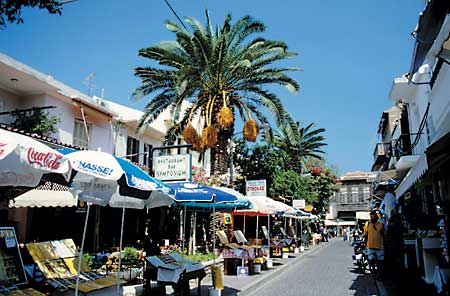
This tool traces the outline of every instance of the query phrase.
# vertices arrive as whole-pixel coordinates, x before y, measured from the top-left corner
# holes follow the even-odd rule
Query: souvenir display
[[[5,287],[17,285],[21,284],[25,284],[27,281],[24,271],[23,265],[15,232],[13,227],[0,227],[0,285]]]

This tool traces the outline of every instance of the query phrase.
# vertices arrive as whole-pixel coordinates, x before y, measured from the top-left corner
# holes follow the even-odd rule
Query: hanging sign
[[[304,199],[299,199],[301,200],[293,200],[293,207],[297,209],[305,209],[306,204]]]
[[[156,157],[155,162],[155,177],[160,180],[172,181],[179,180],[191,180],[191,172],[192,162],[190,154],[185,154],[183,155],[172,155],[160,156]]]
[[[246,195],[249,196],[267,196],[267,190],[266,181],[265,179],[263,180],[247,180],[246,183]]]
[[[224,213],[224,224],[228,225],[232,224],[232,215],[227,213]]]

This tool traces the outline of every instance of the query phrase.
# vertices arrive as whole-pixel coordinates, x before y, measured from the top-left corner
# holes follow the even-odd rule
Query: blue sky
[[[334,0],[286,0],[278,2],[263,0],[241,0],[203,1],[171,0],[170,2],[180,16],[192,16],[203,22],[205,8],[209,9],[213,24],[221,24],[226,13],[230,12],[235,19],[248,14],[264,22],[268,26],[263,38],[286,41],[290,50],[300,54],[296,58],[289,60],[289,66],[301,67],[304,71],[290,74],[301,84],[301,91],[295,95],[282,88],[277,88],[276,92],[293,116],[304,125],[315,122],[317,127],[325,128],[327,141],[326,158],[330,164],[338,167],[340,173],[358,170],[369,171],[372,165],[377,126],[383,111],[392,105],[388,95],[393,79],[408,71],[412,54],[413,40],[410,34],[414,29],[423,6],[423,1],[417,0],[338,1]],[[144,101],[134,102],[129,99],[132,90],[138,86],[139,80],[133,76],[133,68],[148,65],[148,61],[137,56],[138,50],[165,40],[173,40],[174,36],[163,27],[166,20],[175,18],[163,0],[141,0],[121,1],[99,0],[79,0],[64,6],[62,16],[51,15],[37,9],[26,9],[23,14],[25,23],[21,25],[9,24],[5,31],[0,31],[0,51],[87,94],[86,77],[91,73],[95,73],[93,94],[100,96],[103,87],[106,99],[139,109],[143,107]]]

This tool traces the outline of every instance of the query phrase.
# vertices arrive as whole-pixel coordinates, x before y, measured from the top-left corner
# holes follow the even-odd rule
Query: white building
[[[149,167],[150,152],[152,147],[159,147],[163,145],[163,138],[173,121],[169,112],[165,111],[142,133],[136,133],[137,123],[142,116],[143,112],[97,97],[91,97],[60,82],[51,76],[42,73],[6,55],[0,53],[0,123],[4,127],[12,123],[14,118],[10,115],[9,111],[29,109],[37,107],[51,107],[45,110],[52,116],[58,116],[60,121],[56,126],[57,130],[46,143],[57,148],[62,146],[95,150],[100,149],[105,152],[113,154],[119,157],[126,157],[145,168]],[[2,204],[0,208],[0,225],[11,224],[15,225],[20,240],[25,240],[33,222],[33,212],[41,212],[40,216],[45,215],[54,215],[53,227],[58,227],[58,219],[62,219],[70,211],[75,212],[75,208],[70,209],[64,208],[50,209],[45,213],[46,209],[13,208],[8,210],[8,205]],[[47,206],[39,203],[39,198],[43,193],[33,189],[30,194],[36,197],[28,206]],[[186,149],[172,149],[172,151],[160,151],[154,153],[156,157],[158,153],[171,154],[186,153]],[[193,159],[192,164],[201,167],[202,163],[198,162],[199,156],[196,152],[191,152]],[[58,205],[73,207],[77,205],[76,200],[69,200]],[[64,193],[57,193],[54,198],[63,197]],[[204,163],[208,163],[209,156],[205,156]],[[184,103],[182,110],[186,108],[188,103]],[[174,144],[182,144],[181,140]]]

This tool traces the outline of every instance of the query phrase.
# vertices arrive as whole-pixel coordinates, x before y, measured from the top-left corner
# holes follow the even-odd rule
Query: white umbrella
[[[54,181],[54,178],[62,177],[66,181],[69,179],[70,169],[68,160],[58,151],[30,137],[20,134],[0,129],[0,186],[29,187],[37,187],[44,176],[47,181]]]
[[[161,181],[153,178],[136,166],[127,161],[101,151],[80,151],[64,149],[60,151],[64,153],[69,160],[72,168],[76,171],[72,181],[73,188],[78,193],[79,199],[102,206],[108,206],[122,208],[122,217],[120,243],[120,250],[122,250],[123,229],[125,212],[125,208],[132,208],[141,209],[145,207],[150,208],[172,205],[173,199],[170,194],[171,189]],[[79,279],[79,275],[81,267],[81,259],[85,238],[90,207],[88,204],[78,267],[78,275],[76,284],[75,295],[78,295]],[[118,281],[120,276],[121,260],[121,256],[119,256]],[[119,280],[117,285],[119,291]]]

